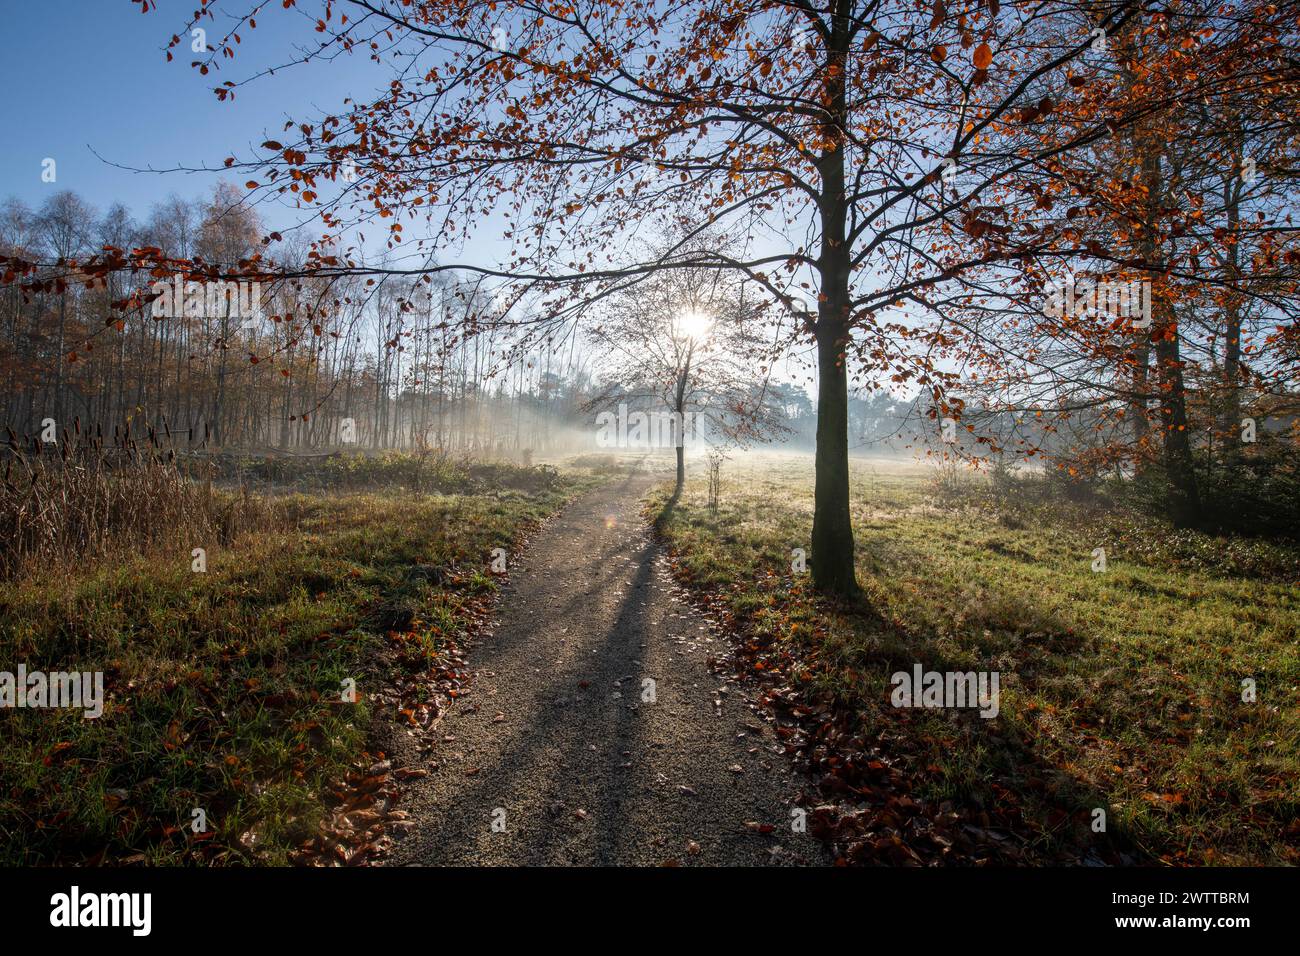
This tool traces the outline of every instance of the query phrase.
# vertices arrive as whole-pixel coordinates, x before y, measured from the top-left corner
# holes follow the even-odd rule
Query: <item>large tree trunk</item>
[[[850,313],[850,252],[847,240],[847,203],[843,133],[848,114],[844,80],[850,36],[846,4],[838,3],[832,20],[825,85],[827,119],[822,129],[830,144],[817,159],[821,183],[819,209],[822,231],[818,268],[821,290],[815,334],[818,350],[818,410],[814,515],[812,537],[812,576],[817,591],[840,597],[858,597],[861,593],[855,576],[854,545],[849,503],[847,348]]]
[[[848,416],[847,371],[844,359],[845,330],[842,324],[829,322],[824,317],[818,324],[817,334],[819,378],[818,385],[815,502],[812,538],[812,574],[815,587],[822,593],[855,598],[860,592],[855,575],[854,558],[855,549],[850,514],[848,448]]]
[[[1160,417],[1163,434],[1163,464],[1170,487],[1166,513],[1176,527],[1188,527],[1199,521],[1200,503],[1192,456],[1191,438],[1186,411],[1186,396],[1177,319],[1164,282],[1158,281],[1166,269],[1161,244],[1166,241],[1159,233],[1161,206],[1167,185],[1161,162],[1163,143],[1155,132],[1144,126],[1135,131],[1134,142],[1139,154],[1147,207],[1140,249],[1153,283],[1152,298],[1153,321],[1152,336],[1157,378],[1160,389]]]
[[[1164,432],[1164,464],[1170,485],[1169,516],[1176,527],[1190,527],[1199,520],[1200,504],[1187,419],[1184,382],[1177,323],[1171,306],[1165,301],[1155,306],[1161,320],[1155,349],[1161,384],[1161,420]]]

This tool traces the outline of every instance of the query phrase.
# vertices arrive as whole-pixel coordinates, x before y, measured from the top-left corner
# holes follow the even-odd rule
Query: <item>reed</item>
[[[247,530],[278,524],[272,499],[243,488],[214,488],[210,470],[203,464],[180,457],[170,445],[170,435],[151,428],[138,437],[127,425],[106,436],[100,427],[84,430],[76,419],[56,443],[8,430],[0,476],[0,578],[11,579],[29,571],[92,562],[120,552],[148,553],[198,540],[226,543]]]

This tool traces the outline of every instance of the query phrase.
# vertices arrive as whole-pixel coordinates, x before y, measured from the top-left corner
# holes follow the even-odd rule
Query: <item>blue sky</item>
[[[260,79],[226,103],[217,100],[211,89],[227,78],[239,81],[265,67],[281,65],[298,43],[314,43],[313,20],[302,11],[268,3],[256,30],[241,31],[240,57],[205,78],[189,65],[192,55],[185,41],[167,63],[164,48],[172,35],[183,31],[197,0],[157,0],[157,9],[144,16],[132,0],[0,0],[0,83],[11,94],[6,105],[6,135],[0,141],[0,198],[15,196],[35,209],[58,190],[73,190],[103,213],[116,200],[124,203],[138,221],[147,219],[151,205],[172,193],[191,199],[205,197],[220,178],[240,183],[246,176],[220,168],[226,155],[249,156],[252,148],[269,138],[280,138],[285,119],[307,120],[342,110],[346,96],[369,101],[388,75],[360,54],[292,67]],[[475,226],[462,247],[445,250],[441,261],[494,265],[506,257],[500,222],[491,218]],[[267,229],[287,230],[300,220],[301,211],[262,204],[258,210]],[[140,173],[108,164],[137,168],[212,167],[211,173]],[[42,160],[57,161],[57,181],[42,182]],[[231,25],[220,15],[207,28],[215,41]],[[418,225],[409,223],[404,248],[413,251]],[[247,3],[231,2],[232,9],[247,9]],[[382,252],[381,246],[368,244],[370,253]]]
[[[0,141],[0,197],[13,195],[35,207],[56,190],[71,189],[103,211],[114,201],[123,201],[137,218],[145,218],[150,204],[173,192],[185,197],[204,196],[223,174],[139,174],[109,166],[90,150],[113,162],[132,167],[219,166],[226,155],[243,154],[279,130],[291,113],[297,120],[339,109],[345,95],[364,95],[375,88],[376,75],[363,56],[344,57],[331,64],[309,64],[260,80],[229,103],[218,102],[210,89],[226,78],[237,79],[286,55],[292,42],[313,36],[299,12],[271,4],[254,31],[241,31],[241,57],[221,73],[202,77],[191,66],[188,42],[177,49],[174,62],[166,63],[164,46],[187,22],[197,0],[158,0],[157,9],[144,16],[131,0],[0,0],[0,81],[7,92],[5,135]],[[57,182],[42,182],[42,161],[49,156],[57,161]],[[289,225],[290,215],[277,222],[274,210],[262,207],[270,227]]]

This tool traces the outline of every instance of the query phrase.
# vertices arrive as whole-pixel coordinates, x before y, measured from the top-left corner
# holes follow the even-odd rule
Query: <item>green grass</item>
[[[138,861],[153,864],[188,862],[281,864],[318,826],[326,790],[362,759],[374,728],[373,694],[401,671],[426,667],[439,648],[459,637],[497,585],[489,570],[491,548],[510,548],[525,531],[594,479],[551,475],[544,481],[515,481],[527,490],[484,490],[453,496],[385,492],[322,497],[295,495],[278,499],[275,526],[208,549],[206,574],[191,571],[189,548],[123,556],[83,569],[59,569],[0,585],[0,669],[104,671],[107,701],[102,718],[84,719],[79,710],[0,710],[0,864]],[[210,833],[197,837],[189,827],[194,808],[206,811]],[[359,701],[341,702],[341,681],[356,680]]]
[[[390,488],[444,494],[479,494],[505,488],[530,491],[543,487],[556,476],[557,469],[552,466],[523,467],[506,462],[480,461],[433,452],[419,453],[387,451],[374,453],[354,452],[299,456],[242,456],[227,454],[185,459],[185,465],[197,474],[206,474],[227,482],[257,486],[269,483],[306,492]],[[583,468],[582,461],[566,469]]]
[[[811,598],[807,576],[791,573],[791,548],[810,546],[812,470],[809,460],[778,459],[732,466],[716,514],[706,506],[704,478],[694,478],[663,528],[685,577],[724,601],[746,629],[774,638],[798,654],[808,683],[850,709],[862,726],[892,736],[923,797],[987,808],[1016,804],[1033,845],[1045,852],[1090,841],[1090,809],[1106,807],[1110,833],[1139,858],[1179,863],[1300,863],[1300,648],[1300,552],[1281,544],[1180,532],[1134,513],[1058,503],[1024,480],[999,495],[986,483],[856,465],[852,493],[860,579],[878,616],[844,613]],[[936,670],[999,670],[1002,713],[992,722],[938,711],[903,712],[888,706],[889,674],[917,662]],[[1256,681],[1257,703],[1242,701],[1244,678]],[[1106,549],[1107,571],[1093,572],[1093,549]]]

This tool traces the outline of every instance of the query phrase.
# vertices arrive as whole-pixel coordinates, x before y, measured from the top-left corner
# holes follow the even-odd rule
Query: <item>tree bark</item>
[[[1193,527],[1199,519],[1200,503],[1192,456],[1192,451],[1186,411],[1184,382],[1177,325],[1170,306],[1165,303],[1156,310],[1166,313],[1155,348],[1161,383],[1161,420],[1164,432],[1164,463],[1170,486],[1169,516],[1176,527]]]
[[[821,243],[817,266],[821,286],[815,335],[818,351],[818,392],[815,495],[812,541],[812,578],[818,592],[838,597],[857,598],[861,593],[856,579],[849,493],[847,367],[845,359],[850,317],[850,253],[847,241],[848,216],[844,148],[844,132],[848,111],[844,79],[851,33],[846,3],[837,3],[828,45],[828,68],[825,75],[827,115],[822,128],[829,144],[819,155]]]
[[[680,497],[684,487],[685,473],[684,458],[686,389],[691,369],[694,345],[690,343],[687,348],[683,366],[679,372],[674,395],[674,409],[677,419],[674,438],[676,445],[676,478],[673,499]]]
[[[841,597],[858,597],[860,592],[855,573],[854,557],[855,549],[850,513],[848,446],[848,419],[847,370],[844,358],[845,329],[842,323],[831,323],[824,316],[817,326],[818,363],[818,391],[815,498],[812,538],[812,577],[817,591]]]
[[[1225,347],[1223,373],[1225,394],[1221,422],[1222,439],[1225,444],[1225,460],[1229,469],[1239,468],[1243,460],[1240,427],[1242,410],[1241,391],[1242,358],[1241,345],[1243,302],[1238,288],[1241,278],[1238,242],[1229,242],[1223,266],[1225,289],[1225,327],[1224,331]],[[1237,237],[1240,224],[1241,180],[1233,175],[1225,185],[1225,208],[1229,236]],[[1238,156],[1245,150],[1239,145]]]
[[[1166,269],[1161,245],[1165,240],[1158,231],[1161,206],[1166,185],[1161,162],[1164,145],[1155,132],[1142,126],[1135,133],[1134,142],[1138,152],[1146,195],[1147,209],[1140,249],[1153,283],[1152,296],[1153,323],[1152,336],[1160,403],[1160,417],[1163,434],[1163,463],[1169,487],[1167,514],[1175,527],[1192,527],[1199,519],[1200,505],[1186,410],[1186,397],[1177,318],[1164,283],[1158,279]]]

